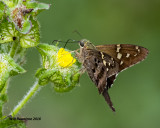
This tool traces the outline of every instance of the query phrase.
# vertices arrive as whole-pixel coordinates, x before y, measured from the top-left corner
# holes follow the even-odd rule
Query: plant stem
[[[13,58],[16,52],[16,50],[18,46],[18,42],[17,41],[13,41],[13,43],[11,47],[10,53],[9,53],[12,58]]]
[[[40,88],[40,85],[38,84],[38,80],[30,89],[26,95],[24,97],[13,110],[10,114],[13,118],[22,108],[31,98],[33,96],[36,94],[36,91],[37,93]]]
[[[4,87],[0,93],[0,118],[1,118],[3,114],[2,115],[3,105],[4,103],[8,101],[6,101],[7,97],[6,93],[7,91],[7,83],[9,82],[6,82]]]
[[[5,85],[0,93],[1,93],[1,95],[6,93],[7,92],[7,88],[8,82],[6,81]],[[9,80],[8,79],[8,81],[9,81]]]

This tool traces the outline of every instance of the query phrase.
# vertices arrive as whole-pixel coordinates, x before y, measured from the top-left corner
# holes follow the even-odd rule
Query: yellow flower
[[[72,57],[70,52],[66,51],[65,50],[64,48],[60,48],[57,55],[57,61],[61,67],[65,68],[66,67],[72,66],[72,63],[73,65],[76,61],[77,60]]]

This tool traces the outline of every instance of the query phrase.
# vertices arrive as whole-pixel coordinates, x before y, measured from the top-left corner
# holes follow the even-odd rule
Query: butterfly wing
[[[112,57],[105,53],[101,52],[97,50],[91,49],[87,50],[85,50],[85,54],[86,56],[84,60],[83,65],[85,68],[92,81],[94,82],[98,89],[100,94],[102,94],[110,107],[114,112],[115,110],[112,103],[108,93],[108,89],[110,88],[114,81],[119,70],[119,64],[113,59],[111,59]]]
[[[109,45],[100,45],[96,46],[97,50],[98,50],[107,54],[114,58],[119,64],[119,72],[139,62],[145,59],[148,54],[148,50],[145,48],[140,46],[127,44],[113,44]]]
[[[140,46],[135,45],[123,44],[103,45],[96,46],[96,49],[89,41],[83,40],[81,40],[80,43],[81,48],[80,51],[80,60],[82,63],[91,79],[95,84],[98,87],[99,93],[103,95],[108,104],[112,110],[112,111],[116,111],[115,110],[112,103],[108,93],[108,90],[111,86],[116,78],[117,74],[121,71],[141,61],[147,57],[148,51],[147,49]]]

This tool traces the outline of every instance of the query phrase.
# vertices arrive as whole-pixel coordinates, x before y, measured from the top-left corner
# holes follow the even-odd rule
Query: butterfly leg
[[[79,71],[75,72],[72,76],[73,76],[79,72],[80,72],[80,76],[84,73],[85,73],[86,70],[83,66]]]
[[[80,61],[78,62],[81,62],[83,64],[84,63],[84,59],[83,59],[78,51],[80,49],[74,51],[75,53],[76,58]]]

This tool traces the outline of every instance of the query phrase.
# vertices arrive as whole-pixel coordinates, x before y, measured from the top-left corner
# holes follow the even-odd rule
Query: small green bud
[[[44,10],[49,9],[50,5],[49,4],[45,4],[29,0],[14,0],[12,1],[8,0],[7,0],[0,1],[0,43],[4,43],[11,42],[15,41],[20,42],[21,46],[24,48],[34,47],[38,45],[40,36],[39,27],[39,25],[37,21],[35,16],[40,12]]]
[[[36,15],[42,10],[44,10],[49,9],[50,5],[48,4],[39,3],[34,1],[27,0],[23,1],[25,0],[12,0],[14,1],[3,0],[3,1],[7,7],[6,10],[6,15],[8,16],[9,20],[9,21],[13,22],[16,28],[20,33],[25,34],[29,33],[33,25],[32,26],[32,21],[30,19],[31,16],[35,16],[36,13]]]
[[[53,83],[53,87],[55,91],[60,92],[66,92],[72,90],[75,86],[79,85],[79,80],[80,74],[79,70],[81,69],[81,65],[77,63],[75,58],[73,58],[70,52],[71,51],[69,51],[65,49],[56,47],[56,46],[44,44],[39,44],[38,47],[37,47],[42,57],[43,67],[37,71],[36,76],[39,80],[39,84],[42,85],[44,85],[48,83],[49,82]]]

